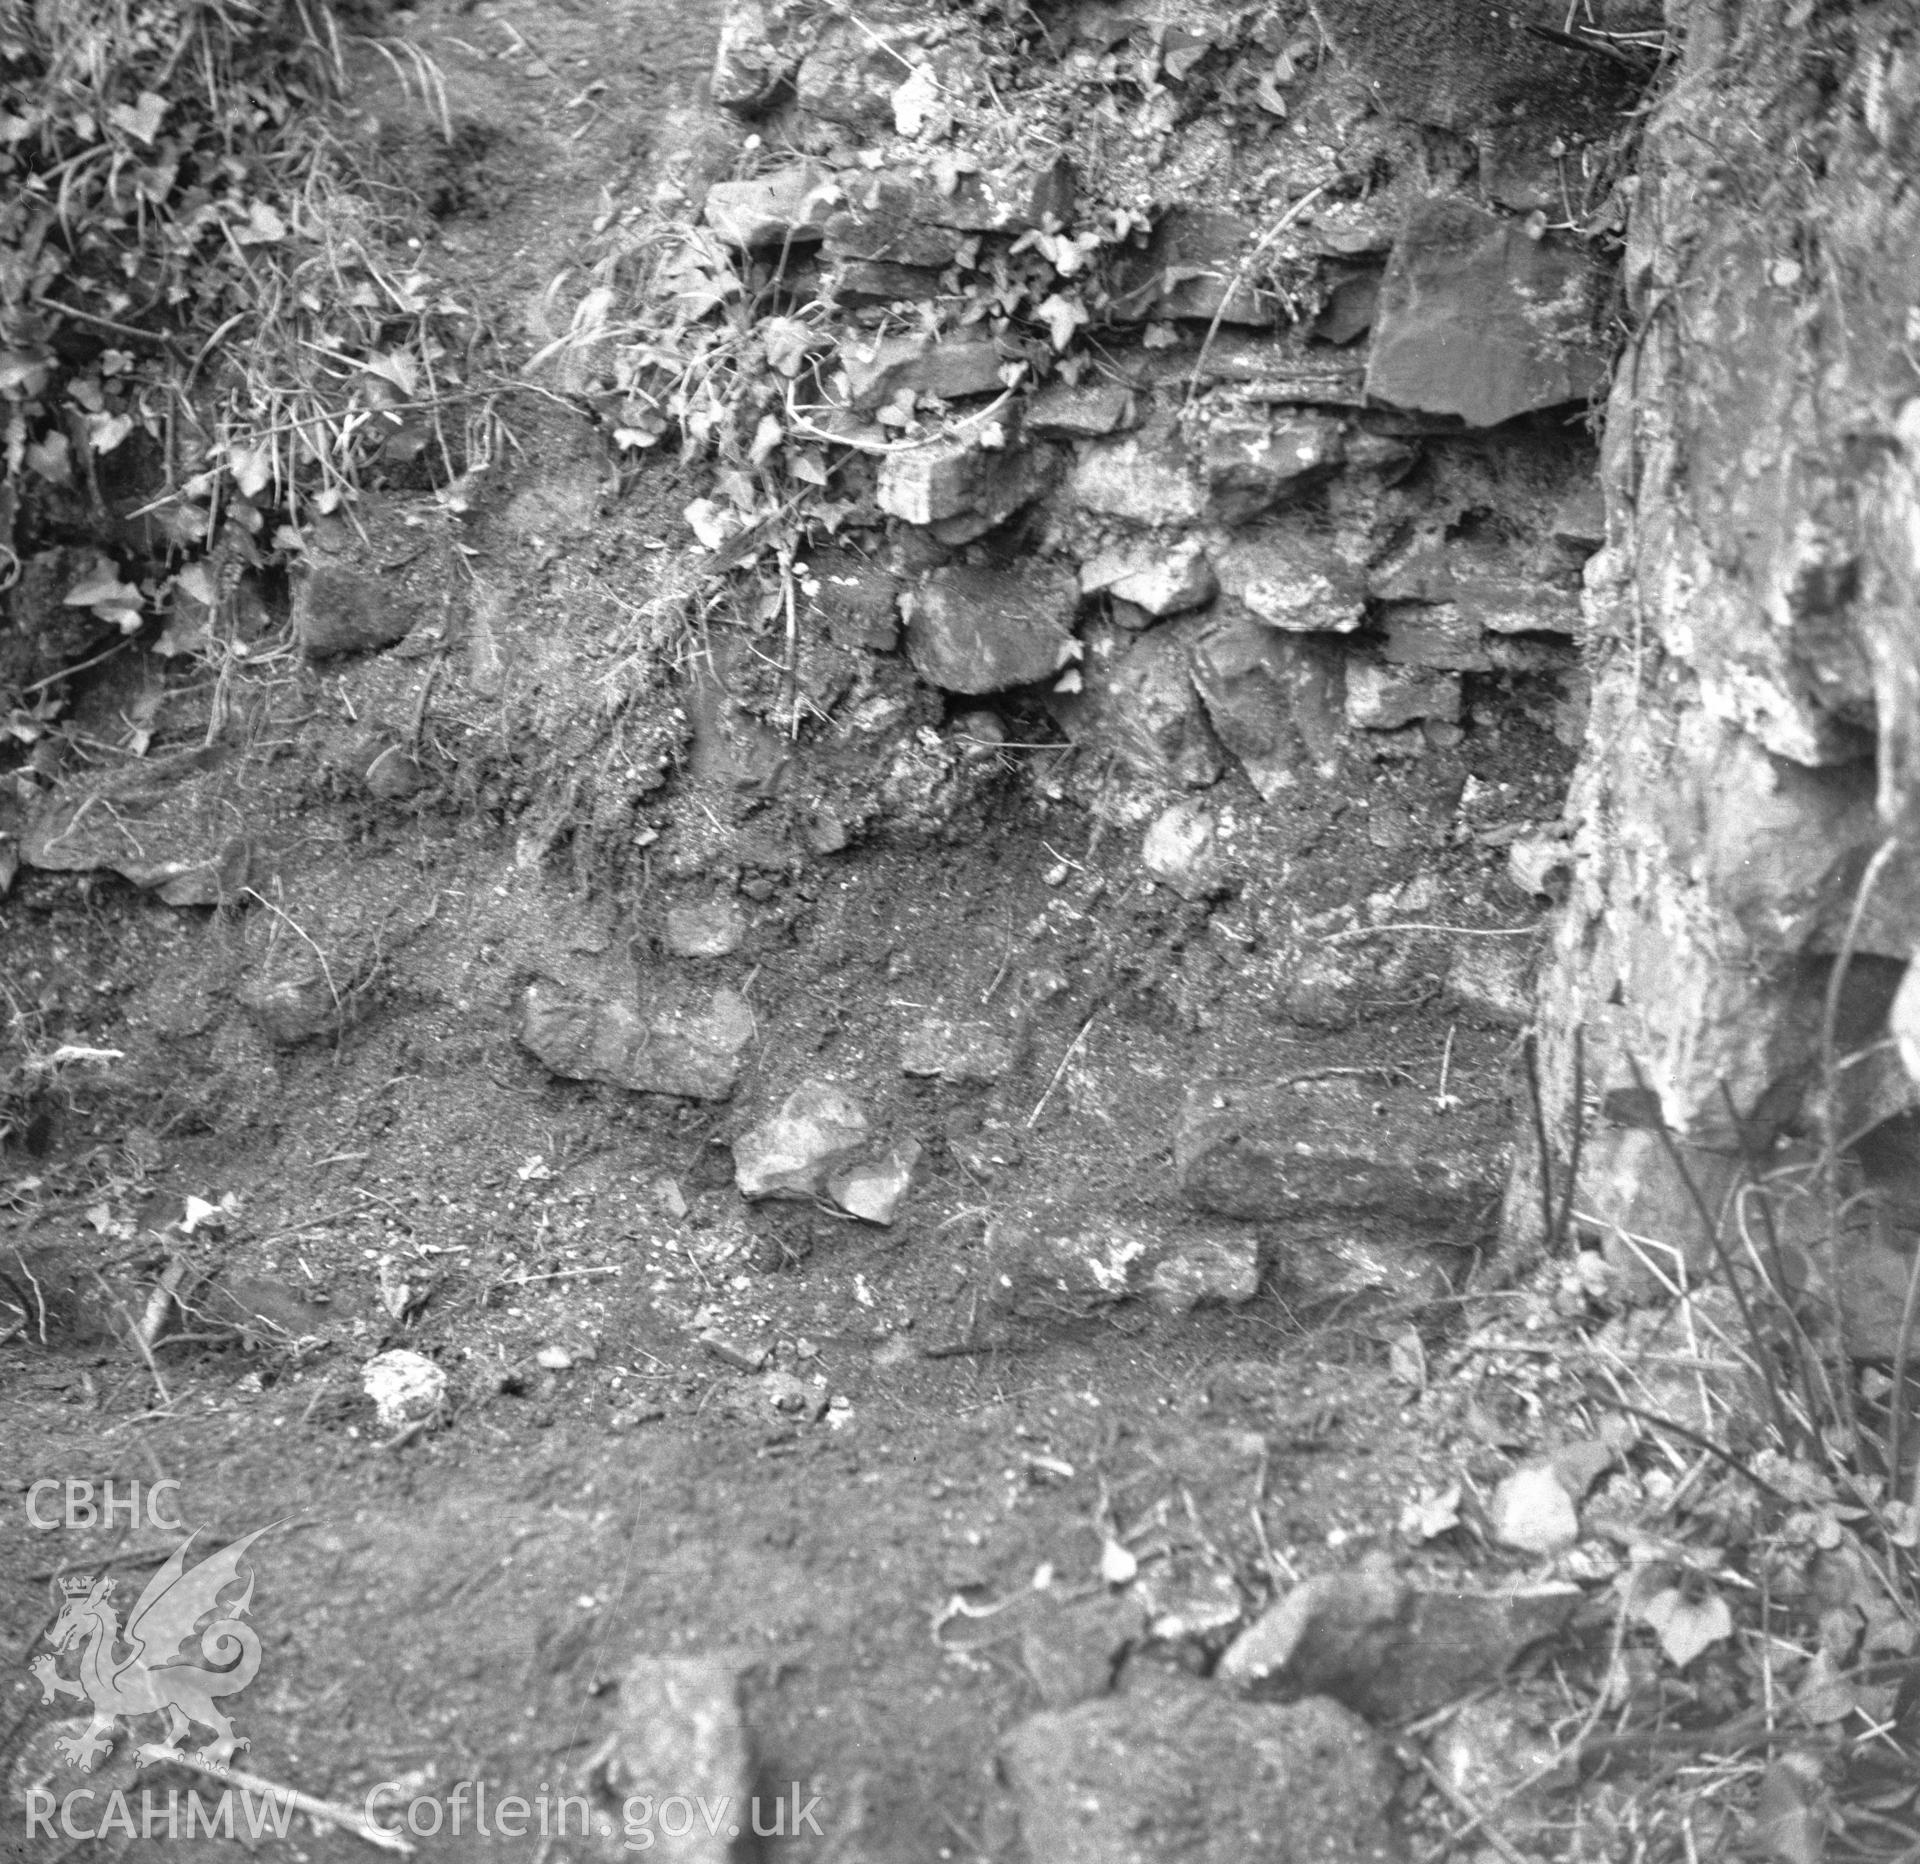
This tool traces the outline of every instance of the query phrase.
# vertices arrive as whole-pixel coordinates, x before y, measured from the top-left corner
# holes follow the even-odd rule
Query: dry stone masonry
[[[1507,30],[1466,64],[1428,48],[1409,61],[1405,25],[1276,6],[1049,6],[1017,27],[980,13],[875,5],[852,17],[806,0],[742,0],[727,16],[711,88],[732,133],[707,133],[667,194],[687,226],[674,269],[698,259],[712,290],[763,305],[768,357],[794,383],[755,446],[808,446],[832,466],[838,536],[798,544],[808,618],[855,651],[903,650],[921,681],[954,698],[1043,697],[1063,731],[1145,785],[1203,792],[1237,765],[1265,796],[1329,770],[1340,755],[1418,757],[1516,680],[1554,687],[1577,717],[1581,567],[1602,540],[1588,415],[1607,382],[1618,209],[1619,68]],[[709,500],[697,516],[725,561],[739,561],[736,521]]]

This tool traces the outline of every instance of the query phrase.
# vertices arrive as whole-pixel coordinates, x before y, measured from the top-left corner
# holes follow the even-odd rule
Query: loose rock
[[[1233,1089],[1202,1084],[1190,1092],[1176,1138],[1175,1159],[1182,1193],[1195,1209],[1242,1219],[1269,1220],[1320,1210],[1383,1210],[1422,1224],[1446,1224],[1468,1215],[1492,1192],[1485,1174],[1498,1168],[1485,1151],[1491,1133],[1477,1133],[1457,1113],[1441,1117],[1414,1090],[1361,1088],[1346,1079],[1307,1081],[1284,1087]]]
[[[877,1159],[857,1164],[829,1178],[828,1193],[841,1208],[861,1220],[884,1227],[892,1224],[911,1186],[912,1174],[922,1152],[918,1142],[909,1139],[898,1142]]]
[[[1324,643],[1278,634],[1243,613],[1209,615],[1191,640],[1192,675],[1215,731],[1225,748],[1238,758],[1257,790],[1269,801],[1312,773],[1329,774],[1336,768],[1344,725],[1344,657]]]
[[[1284,1705],[1247,1702],[1188,1678],[1168,1673],[1147,1690],[1039,1714],[1016,1728],[1001,1745],[1001,1762],[1017,1800],[1027,1853],[1050,1864],[1391,1864],[1408,1856],[1404,1839],[1389,1819],[1397,1778],[1385,1746],[1357,1717],[1322,1698]]]
[[[866,1115],[860,1104],[834,1085],[816,1080],[804,1082],[789,1095],[776,1115],[745,1133],[734,1144],[736,1186],[742,1196],[751,1200],[774,1198],[806,1201],[825,1192],[829,1175],[854,1161],[869,1143],[870,1131]]]
[[[736,1814],[749,1807],[755,1783],[749,1730],[740,1703],[738,1677],[732,1667],[716,1658],[643,1656],[632,1663],[620,1678],[617,1730],[595,1757],[597,1782],[625,1808],[644,1800],[656,1808],[677,1797],[682,1803],[719,1805]],[[681,1864],[731,1864],[738,1852],[728,1826],[742,1823],[732,1816],[710,1832],[706,1820],[693,1817],[685,1835],[675,1835],[661,1822],[647,1827],[655,1853]]]
[[[446,1373],[437,1363],[416,1352],[396,1348],[372,1358],[362,1369],[362,1387],[374,1404],[380,1429],[391,1432],[436,1416],[445,1400],[447,1385]]]
[[[700,902],[686,903],[670,908],[666,915],[664,941],[668,953],[681,958],[715,958],[733,954],[744,942],[747,928],[744,913],[734,900],[722,898]]]
[[[817,239],[833,212],[839,192],[831,176],[811,163],[800,163],[746,180],[714,183],[706,193],[703,218],[721,240],[737,248],[776,246],[798,238]]]
[[[1212,812],[1193,802],[1177,802],[1162,812],[1148,830],[1142,846],[1141,863],[1153,877],[1188,899],[1200,899],[1220,890],[1226,881],[1226,858],[1216,842],[1217,819]]]
[[[1414,1588],[1398,1577],[1385,1555],[1374,1555],[1352,1569],[1313,1577],[1287,1592],[1227,1648],[1216,1676],[1258,1696],[1326,1695],[1368,1718],[1398,1719],[1426,1713],[1497,1677],[1527,1649],[1564,1629],[1582,1600],[1579,1588],[1567,1584],[1489,1593]]]
[[[738,993],[725,987],[708,993],[664,984],[641,1006],[567,990],[542,979],[527,988],[519,1040],[553,1073],[572,1079],[599,1081],[631,1090],[715,1101],[729,1098],[738,1080],[741,1053],[753,1039],[755,1024],[751,1008]]]
[[[997,1081],[1013,1069],[1017,1058],[1014,1043],[989,1023],[975,1019],[955,1019],[930,1014],[901,1036],[899,1050],[901,1072],[915,1076],[937,1076],[953,1083]]]

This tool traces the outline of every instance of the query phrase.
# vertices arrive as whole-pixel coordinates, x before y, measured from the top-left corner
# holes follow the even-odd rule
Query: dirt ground
[[[1379,1220],[1265,1225],[1259,1297],[1178,1316],[1135,1302],[1047,1316],[1000,1299],[989,1226],[1036,1209],[1186,1230],[1171,1142],[1190,1085],[1316,1078],[1354,1083],[1356,1119],[1449,1121],[1475,1138],[1498,1185],[1517,1081],[1514,1031],[1464,1015],[1440,987],[1450,945],[1417,928],[1377,938],[1379,993],[1329,1028],[1276,1007],[1274,927],[1473,926],[1503,939],[1538,916],[1488,829],[1553,820],[1568,756],[1546,712],[1487,688],[1461,744],[1407,763],[1359,760],[1268,807],[1230,778],[1244,878],[1223,897],[1191,903],[1145,876],[1137,831],[1040,717],[1018,718],[951,834],[773,857],[736,818],[695,858],[590,886],[563,855],[526,860],[529,755],[462,720],[406,807],[377,805],[326,776],[342,718],[436,716],[431,671],[394,657],[342,671],[276,663],[241,688],[270,731],[248,781],[299,834],[300,858],[269,910],[169,907],[108,874],[22,874],[0,908],[8,979],[46,1039],[124,1051],[111,1086],[67,1081],[7,1160],[0,1251],[93,1250],[115,1273],[0,1345],[0,1599],[11,1792],[50,1775],[55,1718],[30,1673],[56,1571],[108,1556],[135,1586],[174,1539],[146,1522],[32,1527],[24,1499],[40,1478],[177,1484],[176,1515],[212,1546],[273,1523],[253,1553],[264,1663],[238,1717],[250,1771],[350,1805],[381,1781],[444,1798],[460,1780],[527,1795],[576,1781],[613,1724],[613,1683],[635,1653],[717,1655],[741,1672],[764,1792],[816,1800],[819,1831],[772,1842],[769,1854],[845,1861],[1012,1856],[991,1780],[994,1741],[1039,1701],[1024,1642],[1097,1588],[1103,1544],[1117,1535],[1153,1572],[1160,1609],[1199,1628],[1167,1661],[1192,1661],[1221,1612],[1391,1537],[1403,1507],[1450,1476],[1390,1350],[1410,1319],[1439,1351],[1494,1214],[1438,1232]],[[429,265],[479,298],[522,356],[541,343],[541,305],[606,206],[644,186],[671,108],[708,62],[714,10],[482,2],[413,18],[474,135]],[[724,895],[747,916],[739,951],[681,967],[744,994],[757,1026],[740,1091],[718,1107],[557,1080],[516,1042],[518,992],[538,953],[656,955],[666,908]],[[664,464],[568,516],[581,471],[572,415],[519,408],[515,493],[471,532],[517,591],[516,637],[556,690],[650,586],[686,491]],[[924,1154],[900,1220],[880,1230],[807,1205],[744,1205],[728,1144],[809,1076],[834,1080]],[[377,923],[366,1011],[337,1039],[276,1050],[229,1007],[230,981],[267,933],[352,907]],[[142,1359],[110,1297],[182,1252],[244,1311]],[[901,1075],[900,1033],[930,1011],[988,1017],[1016,1041],[1017,1063],[994,1083],[949,1085]],[[448,1371],[451,1403],[439,1427],[393,1440],[360,1390],[360,1365],[403,1345]],[[0,1857],[181,1856],[165,1839],[24,1840],[9,1822]],[[420,1836],[422,1856],[572,1857],[567,1840]],[[149,757],[195,742],[211,700],[173,674]],[[301,1820],[257,1855],[321,1860],[370,1856],[361,1839]],[[702,1335],[766,1354],[808,1394],[792,1413]],[[107,736],[148,675],[128,670],[95,690],[79,724]],[[367,104],[412,121],[371,64]],[[224,1208],[183,1235],[188,1198]],[[680,781],[668,806],[695,815],[699,787]]]

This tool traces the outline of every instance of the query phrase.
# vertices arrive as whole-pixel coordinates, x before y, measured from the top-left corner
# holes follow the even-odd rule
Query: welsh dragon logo
[[[251,1562],[242,1582],[242,1557],[264,1527],[212,1553],[188,1572],[184,1563],[198,1531],[180,1545],[145,1586],[121,1628],[111,1601],[115,1581],[69,1576],[60,1582],[61,1609],[45,1635],[59,1653],[81,1644],[77,1681],[60,1675],[55,1655],[42,1653],[30,1666],[42,1686],[44,1703],[63,1695],[91,1702],[93,1714],[87,1729],[55,1743],[68,1762],[87,1772],[110,1747],[118,1719],[155,1714],[165,1717],[165,1739],[141,1744],[137,1762],[163,1761],[180,1754],[193,1724],[211,1728],[214,1738],[193,1756],[201,1765],[225,1769],[236,1749],[248,1747],[215,1701],[237,1693],[253,1680],[262,1660],[259,1637],[244,1620],[254,1592]],[[223,1603],[221,1595],[244,1583],[244,1591]]]

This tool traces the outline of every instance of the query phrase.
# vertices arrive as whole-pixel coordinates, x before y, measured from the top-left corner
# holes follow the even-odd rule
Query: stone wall
[[[1581,567],[1605,538],[1593,434],[1619,332],[1616,274],[1630,196],[1631,106],[1655,59],[1631,34],[1659,22],[1614,5],[1608,36],[1567,37],[1559,6],[1313,5],[1076,4],[1023,11],[742,0],[729,11],[711,88],[719,119],[693,136],[664,202],[675,228],[663,252],[651,227],[652,289],[754,306],[795,390],[767,403],[769,442],[830,471],[835,532],[799,540],[799,640],[827,639],[853,657],[904,657],[974,737],[996,730],[992,708],[1044,706],[1060,728],[1166,805],[1242,776],[1267,803],[1303,783],[1366,785],[1369,765],[1449,749],[1520,686],[1574,743],[1583,717]],[[778,606],[759,509],[740,475],[690,514],[724,566],[760,552],[759,615]],[[816,849],[871,828],[831,798],[812,806]],[[1559,845],[1528,843],[1514,862],[1526,892],[1552,889]],[[804,742],[783,752],[790,798],[808,784]],[[660,422],[641,394],[615,420]]]

